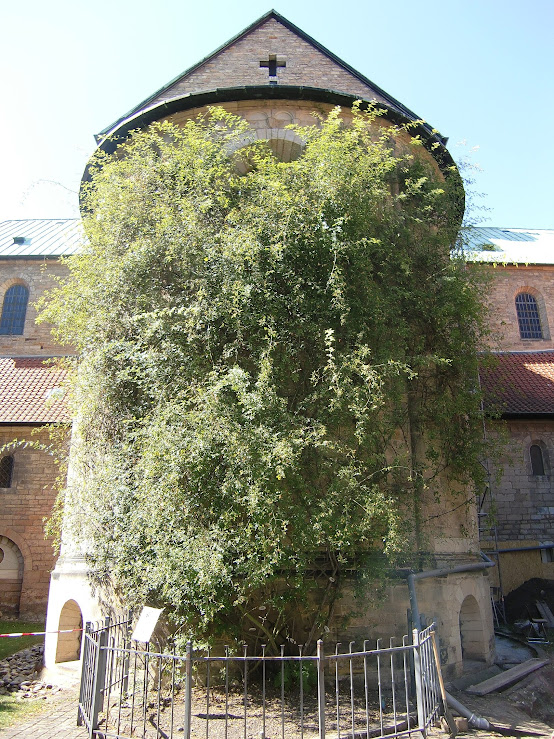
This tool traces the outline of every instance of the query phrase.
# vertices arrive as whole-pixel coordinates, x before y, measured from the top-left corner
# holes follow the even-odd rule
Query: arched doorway
[[[464,599],[460,610],[459,621],[462,655],[462,659],[484,660],[486,656],[485,653],[485,645],[483,625],[480,609],[477,601],[474,596],[470,595]]]
[[[19,612],[21,592],[23,579],[24,563],[23,557],[19,549],[16,544],[5,536],[0,536],[0,611],[5,615],[18,616]]]
[[[80,656],[81,643],[83,622],[81,610],[79,606],[75,600],[69,600],[64,605],[61,611],[60,615],[58,628],[60,631],[72,629],[76,630],[69,633],[60,633],[58,636],[55,663],[79,660]]]

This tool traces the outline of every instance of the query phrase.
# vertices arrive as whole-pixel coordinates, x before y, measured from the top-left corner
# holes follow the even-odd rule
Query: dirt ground
[[[462,732],[459,737],[472,736],[482,738],[504,736],[535,737],[544,737],[554,739],[554,661],[551,659],[549,664],[536,671],[511,687],[502,692],[496,692],[480,697],[452,688],[451,692],[463,705],[476,714],[489,720],[500,731],[476,731]]]
[[[550,663],[502,693],[494,693],[479,698],[451,685],[448,690],[471,711],[488,719],[495,728],[490,730],[464,730],[459,733],[459,738],[490,739],[506,736],[554,738],[554,660],[551,656]],[[208,737],[212,739],[241,739],[245,736],[243,723],[245,708],[240,686],[234,685],[234,693],[226,705],[225,693],[220,687],[210,690],[208,704],[205,688],[194,690],[191,728],[193,737]],[[181,699],[175,700],[172,714],[170,694],[161,694],[158,713],[158,696],[151,693],[146,706],[129,703],[123,705],[121,712],[115,705],[115,695],[105,702],[105,708],[110,707],[109,723],[114,726],[130,728],[131,718],[136,731],[145,727],[145,737],[169,736],[171,723],[174,728],[173,737],[183,736],[184,711]],[[317,706],[314,698],[305,700],[304,714],[300,713],[298,695],[293,691],[285,696],[285,704],[281,704],[280,692],[268,685],[265,704],[265,739],[294,739],[303,733],[305,739],[316,739],[318,730]],[[405,719],[406,709],[400,698],[394,706],[391,697],[374,692],[369,695],[368,711],[370,728],[380,730],[381,716],[385,729]],[[249,739],[260,739],[264,720],[262,694],[251,685],[246,710],[247,714],[246,735]],[[352,714],[349,691],[340,693],[339,720],[341,737],[352,737]],[[69,690],[65,689],[57,695],[49,695],[44,714],[45,721],[50,723],[59,703],[60,716],[67,708]],[[326,722],[328,739],[337,739],[337,716],[333,690],[328,690]],[[361,739],[366,736],[366,702],[358,698],[355,702],[355,735]],[[42,711],[33,721],[35,734],[29,736],[39,736]],[[446,739],[447,733],[437,727],[430,735],[437,739]],[[206,730],[206,717],[210,713],[209,734]],[[75,707],[69,713],[70,718],[76,714],[76,698]],[[74,736],[81,736],[78,729]]]
[[[193,690],[191,737],[208,737],[212,739],[239,739],[245,736],[249,739],[282,739],[296,739],[302,736],[306,739],[316,739],[318,732],[317,704],[314,698],[305,698],[303,714],[299,709],[299,695],[287,694],[283,705],[279,692],[268,688],[264,707],[261,692],[250,685],[246,709],[243,694],[238,690],[232,691],[226,702],[225,692],[220,688],[211,689],[208,697],[204,688]],[[487,718],[494,727],[490,730],[465,730],[460,732],[459,737],[479,737],[483,739],[503,736],[538,737],[554,738],[554,663],[550,663],[506,691],[478,697],[450,686],[451,691],[459,701],[477,715]],[[126,704],[121,711],[113,706],[108,717],[109,725],[130,736],[131,724],[148,738],[171,734],[171,725],[176,736],[182,731],[184,716],[183,704],[180,696],[174,701],[161,695],[159,711],[157,696],[151,695],[147,706]],[[392,705],[391,696],[380,696],[375,692],[370,694],[366,713],[365,701],[358,698],[354,703],[354,735],[361,739],[367,736],[366,716],[371,730],[379,731],[382,723],[386,735],[395,724],[401,729],[407,729],[407,725],[399,726],[406,718],[405,704]],[[339,696],[339,732],[337,728],[337,716],[334,692],[328,691],[326,723],[328,738],[352,737],[352,707],[348,691]],[[446,732],[437,728],[431,734],[436,737],[447,737]],[[415,712],[412,705],[412,721],[415,725]],[[246,733],[243,727],[246,713]],[[209,728],[206,719],[209,714]]]

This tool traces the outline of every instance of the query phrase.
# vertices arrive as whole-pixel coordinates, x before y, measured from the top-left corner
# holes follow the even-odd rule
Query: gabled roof
[[[69,255],[76,252],[83,238],[81,223],[80,219],[29,219],[27,220],[9,220],[0,222],[0,259],[25,259],[54,258]]]
[[[334,92],[345,93],[381,103],[408,120],[420,120],[416,114],[273,9],[210,54],[163,86],[97,135],[97,141],[117,130],[123,122],[136,117],[144,111],[184,96],[225,88],[258,87],[262,84],[268,87],[272,84],[259,66],[260,54],[272,53],[270,46],[275,37],[265,32],[277,23],[289,33],[281,37],[274,51],[280,55],[290,55],[293,60],[300,46],[309,47],[312,64],[280,70],[278,74],[284,86],[325,89]]]
[[[486,407],[497,411],[506,416],[535,416],[554,415],[554,351],[538,351],[536,352],[519,352],[499,353],[495,355],[490,366],[483,367],[480,372],[482,387],[485,395]]]
[[[32,424],[69,422],[69,417],[64,399],[64,392],[61,386],[65,378],[65,372],[48,364],[48,358],[38,357],[0,357],[0,424]]]
[[[486,227],[477,227],[468,231],[467,236],[466,255],[469,261],[507,264],[554,265],[554,229],[509,229]]]

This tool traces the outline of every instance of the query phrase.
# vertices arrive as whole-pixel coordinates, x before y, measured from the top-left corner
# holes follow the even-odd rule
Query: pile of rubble
[[[43,663],[43,645],[36,645],[9,656],[0,662],[0,695],[18,692],[21,698],[44,698],[61,690],[61,688],[50,683],[41,681],[38,677]]]

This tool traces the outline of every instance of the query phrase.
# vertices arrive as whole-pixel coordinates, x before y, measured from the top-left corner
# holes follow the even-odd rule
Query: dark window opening
[[[23,335],[29,292],[25,286],[17,284],[9,288],[5,294],[0,321],[0,335]]]
[[[528,293],[521,293],[516,296],[515,302],[520,334],[521,339],[542,339],[543,335],[537,302],[534,296]]]
[[[264,60],[260,61],[260,68],[268,68],[268,77],[277,77],[277,70],[280,66],[282,68],[286,67],[286,61],[277,58],[277,55],[270,54],[265,62]]]
[[[541,476],[545,475],[544,462],[542,450],[539,445],[533,444],[530,448],[530,453],[532,472],[533,476]]]
[[[9,488],[11,487],[13,471],[14,460],[13,456],[5,456],[0,459],[0,488]]]

